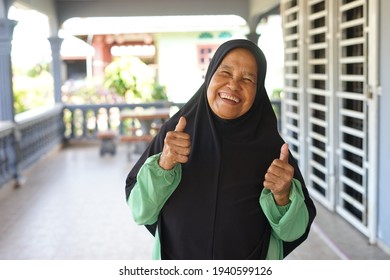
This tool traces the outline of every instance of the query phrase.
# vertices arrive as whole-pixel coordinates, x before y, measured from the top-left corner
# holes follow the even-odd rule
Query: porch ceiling
[[[112,0],[55,0],[56,6],[56,10],[59,23],[61,24],[68,19],[74,17],[112,17],[135,16],[162,16],[185,15],[227,15],[234,14],[240,16],[245,19],[248,19],[249,13],[249,0],[238,1],[236,0],[199,0],[195,1],[191,0]]]
[[[102,17],[133,17],[156,16],[188,16],[211,15],[235,15],[243,18],[252,30],[254,21],[258,20],[259,16],[266,13],[277,5],[281,1],[277,0],[199,0],[195,1],[191,0],[95,0],[53,0],[55,4],[56,15],[59,27],[67,20],[71,18]],[[177,22],[173,23],[177,26],[182,25]]]

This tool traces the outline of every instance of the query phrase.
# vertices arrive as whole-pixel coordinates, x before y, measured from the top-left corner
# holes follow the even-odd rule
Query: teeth
[[[226,99],[232,100],[233,101],[237,103],[240,101],[239,99],[226,93],[222,93],[220,94],[221,98]]]

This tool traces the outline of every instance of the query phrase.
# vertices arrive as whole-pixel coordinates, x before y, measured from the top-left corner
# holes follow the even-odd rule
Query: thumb
[[[289,155],[288,144],[286,143],[284,143],[281,148],[280,155],[279,159],[285,162],[288,162]]]
[[[182,118],[181,116],[176,126],[175,131],[178,132],[183,132],[186,126],[186,121],[185,117],[182,116]]]

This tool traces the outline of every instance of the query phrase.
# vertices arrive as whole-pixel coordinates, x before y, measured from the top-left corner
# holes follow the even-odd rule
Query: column
[[[260,34],[258,34],[254,31],[246,35],[247,39],[251,41],[257,45],[258,43],[258,39],[259,41]]]
[[[11,50],[11,44],[14,27],[18,23],[15,21],[3,18],[0,18],[0,101],[0,121],[14,121],[14,103],[12,83],[12,73]]]
[[[95,53],[93,57],[93,76],[96,82],[97,81],[103,83],[104,79],[105,68],[112,60],[111,52],[110,51],[111,45],[108,45],[105,41],[105,36],[103,35],[94,35],[92,43],[93,48],[95,49]]]
[[[60,52],[61,48],[61,45],[63,41],[63,38],[62,38],[54,36],[47,39],[49,40],[51,46],[52,54],[52,72],[54,83],[54,95],[55,103],[62,103],[62,93],[61,89],[62,85],[61,64],[61,56]]]

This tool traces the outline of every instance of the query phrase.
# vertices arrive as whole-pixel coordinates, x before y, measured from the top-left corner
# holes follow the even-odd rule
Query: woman
[[[218,48],[210,63],[204,82],[188,103],[166,123],[131,171],[126,179],[126,195],[135,220],[139,224],[146,225],[150,232],[156,236],[153,259],[282,259],[307,238],[311,224],[316,214],[315,206],[309,195],[298,167],[278,133],[276,118],[264,86],[266,70],[266,60],[261,50],[252,42],[240,39],[226,42]]]

